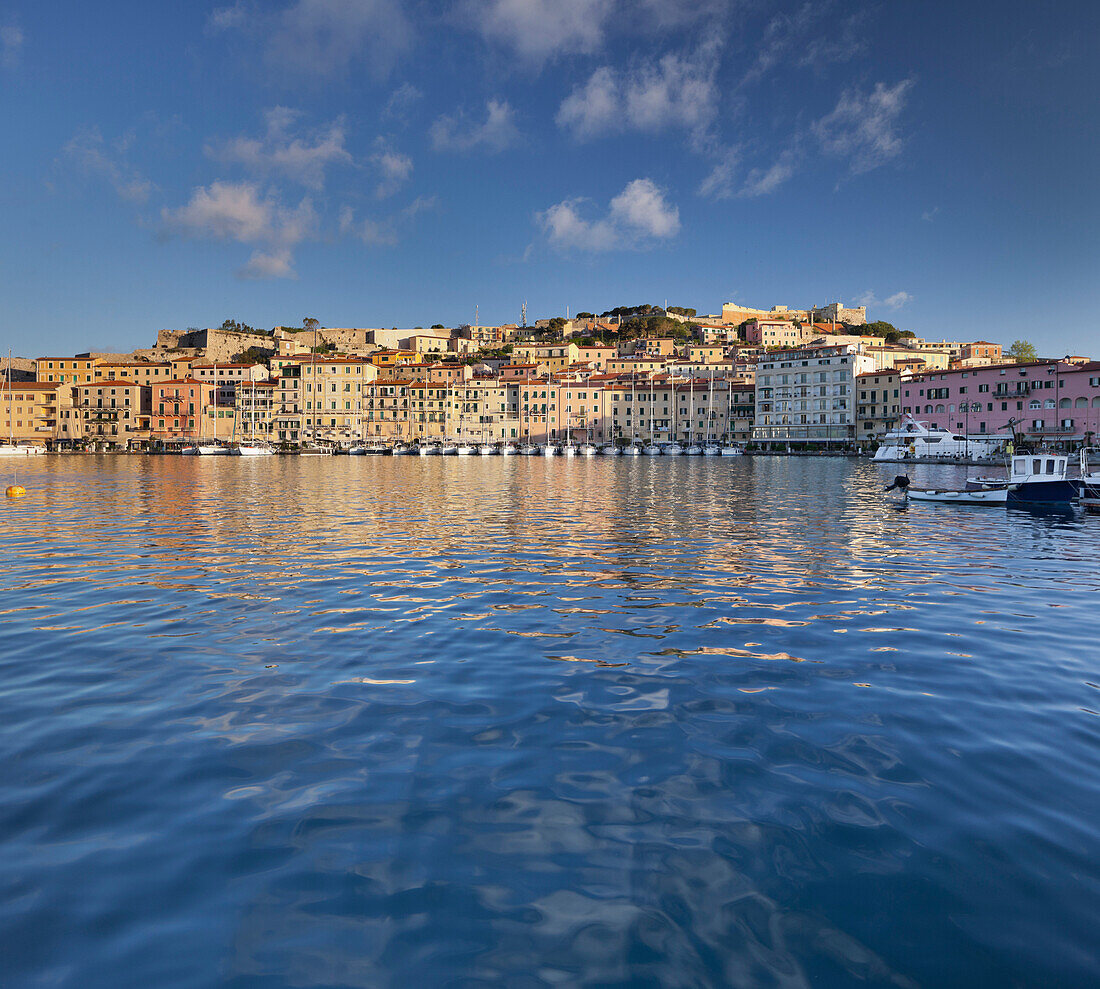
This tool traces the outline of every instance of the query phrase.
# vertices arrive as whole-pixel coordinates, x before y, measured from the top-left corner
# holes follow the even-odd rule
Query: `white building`
[[[857,353],[851,346],[796,348],[761,356],[756,367],[756,412],[752,435],[753,442],[766,444],[821,443],[853,440],[856,435],[856,374],[874,370],[874,358]]]

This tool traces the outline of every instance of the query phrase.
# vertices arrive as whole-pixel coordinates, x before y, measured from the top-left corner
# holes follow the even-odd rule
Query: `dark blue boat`
[[[1022,453],[1012,457],[1008,487],[1007,505],[1051,506],[1072,504],[1080,495],[1079,483],[1067,479],[1068,459],[1067,455]]]

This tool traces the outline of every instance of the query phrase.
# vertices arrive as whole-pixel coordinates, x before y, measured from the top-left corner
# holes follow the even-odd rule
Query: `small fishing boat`
[[[975,505],[995,505],[1002,506],[1007,503],[1008,495],[1008,488],[979,490],[969,489],[941,489],[908,487],[908,497],[915,501]]]

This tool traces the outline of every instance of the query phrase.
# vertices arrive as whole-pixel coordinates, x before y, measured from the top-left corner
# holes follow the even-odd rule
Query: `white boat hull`
[[[1008,489],[991,490],[917,489],[910,487],[907,492],[911,500],[931,502],[978,505],[1005,505],[1007,501]]]
[[[238,456],[247,457],[256,457],[273,456],[275,451],[269,447],[243,445],[238,447],[236,452]]]
[[[22,446],[5,444],[0,446],[0,457],[27,457],[39,455],[45,452],[43,448],[28,446]]]

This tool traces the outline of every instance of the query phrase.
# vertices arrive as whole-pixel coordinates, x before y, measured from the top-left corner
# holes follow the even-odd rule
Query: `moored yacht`
[[[666,456],[678,456],[682,455],[683,451],[682,447],[675,441],[674,441],[665,445],[662,452]]]
[[[593,444],[585,441],[578,449],[578,451],[581,456],[588,457],[596,456],[600,450]]]
[[[656,456],[661,455],[662,451],[661,447],[657,444],[652,442],[645,446],[643,451],[646,456]]]
[[[720,449],[721,456],[726,457],[741,456],[745,453],[740,447],[735,444],[722,446]]]
[[[703,456],[719,456],[721,453],[721,448],[715,443],[711,442],[707,442],[702,449]]]
[[[476,447],[473,445],[463,441],[456,444],[455,451],[456,455],[461,456],[468,456],[476,452]]]
[[[529,442],[526,442],[520,446],[519,451],[520,454],[526,456],[531,456],[535,455],[539,452],[539,448],[535,445]]]
[[[539,450],[540,454],[545,457],[552,457],[556,455],[558,450],[557,445],[550,443],[546,443]]]
[[[873,458],[874,461],[883,462],[914,461],[964,457],[984,459],[992,458],[1003,445],[1003,439],[996,437],[968,437],[918,421],[910,415],[906,415],[897,429],[888,432]]]
[[[632,440],[630,444],[623,448],[622,453],[625,456],[638,456],[643,454],[643,447],[640,441],[636,440]]]
[[[502,443],[499,449],[499,453],[504,456],[514,455],[518,452],[516,446],[511,443]]]
[[[495,447],[489,443],[481,443],[478,448],[478,454],[482,456],[489,456],[495,453]]]
[[[621,452],[619,448],[613,443],[608,443],[600,448],[600,454],[608,456],[618,456]]]

